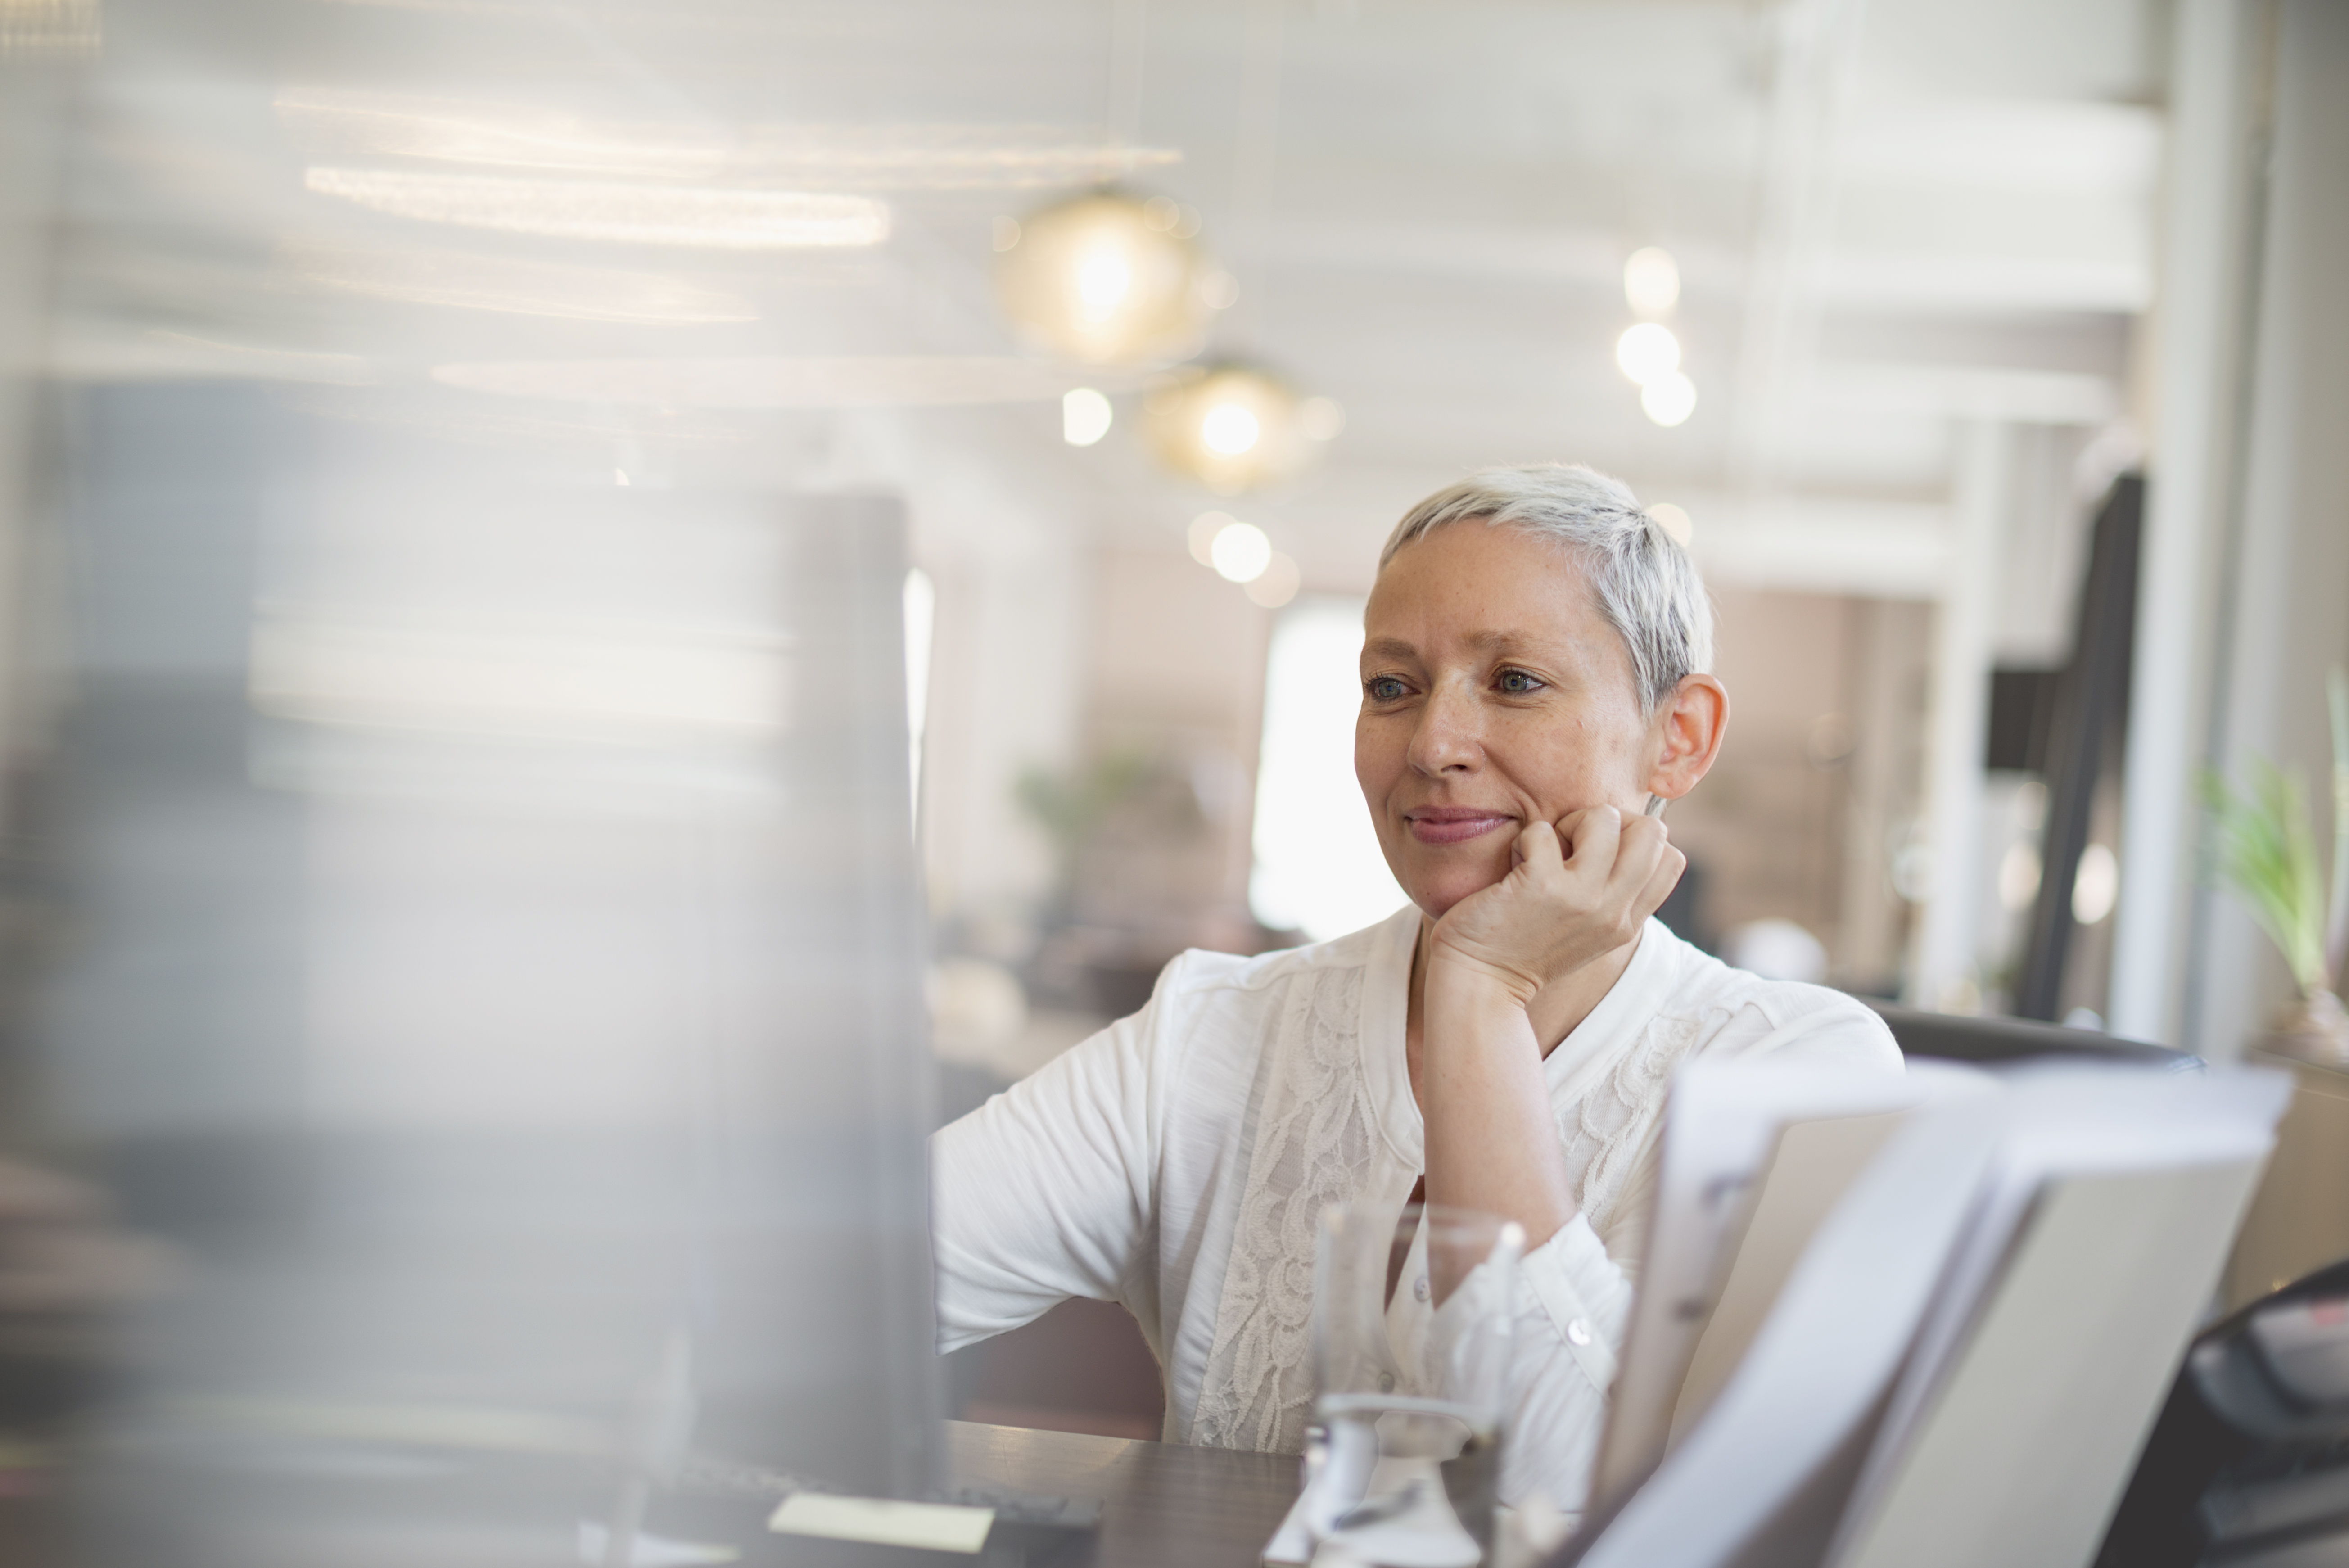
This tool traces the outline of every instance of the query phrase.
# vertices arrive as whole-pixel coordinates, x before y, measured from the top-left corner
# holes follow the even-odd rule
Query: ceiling
[[[909,493],[931,549],[1024,548],[1024,519],[1112,543],[1176,551],[1191,515],[1216,504],[1262,524],[1319,588],[1359,587],[1384,529],[1411,500],[1473,466],[1502,461],[1587,460],[1689,510],[1712,571],[1748,582],[1921,597],[1938,585],[1961,425],[1978,420],[2098,431],[2139,403],[2134,349],[2152,299],[2167,14],[2148,0],[1791,0],[1785,5],[1392,0],[107,0],[103,51],[30,60],[55,87],[58,207],[45,361],[65,377],[250,375],[354,418],[411,420],[536,450],[585,473],[757,483],[887,483]],[[1027,362],[991,299],[992,223],[1084,188],[1108,171],[1198,209],[1202,242],[1239,284],[1208,351],[1254,359],[1344,407],[1347,423],[1311,472],[1278,489],[1226,502],[1156,468],[1133,432],[1143,378]],[[883,244],[764,251],[497,232],[420,216],[409,193],[450,174],[810,192],[885,215]],[[1656,244],[1679,259],[1685,290],[1673,320],[1700,401],[1685,425],[1655,427],[1613,360],[1627,254]],[[1057,397],[1078,383],[1112,392],[1120,418],[1098,447],[1062,444]]]

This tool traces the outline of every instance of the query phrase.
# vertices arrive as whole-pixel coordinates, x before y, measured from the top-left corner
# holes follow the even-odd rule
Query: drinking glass
[[[1313,1305],[1317,1425],[1308,1442],[1306,1525],[1316,1544],[1341,1545],[1346,1557],[1391,1568],[1470,1568],[1490,1559],[1503,1423],[1509,1399],[1511,1345],[1524,1233],[1519,1225],[1488,1214],[1446,1207],[1355,1201],[1324,1209],[1319,1227]]]

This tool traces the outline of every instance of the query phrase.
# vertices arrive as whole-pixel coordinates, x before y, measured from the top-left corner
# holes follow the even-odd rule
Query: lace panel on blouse
[[[1273,1015],[1256,1087],[1256,1130],[1190,1440],[1199,1445],[1276,1452],[1300,1452],[1313,1399],[1310,1346],[1311,1289],[1318,1216],[1324,1206],[1359,1197],[1372,1163],[1378,1135],[1358,1046],[1362,971],[1347,969],[1300,974]],[[1603,1226],[1661,1114],[1670,1077],[1701,1036],[1699,1020],[1656,1017],[1588,1095],[1556,1110],[1569,1179],[1593,1227]]]
[[[1257,1094],[1257,1127],[1191,1437],[1199,1445],[1279,1452],[1300,1452],[1313,1397],[1309,1340],[1311,1291],[1318,1218],[1324,1206],[1357,1196],[1372,1162],[1377,1132],[1358,1046],[1362,971],[1350,968],[1303,973],[1291,981],[1265,1044]]]
[[[1582,1210],[1595,1230],[1606,1227],[1614,1205],[1661,1114],[1671,1076],[1698,1041],[1702,1028],[1697,1019],[1669,1016],[1654,1017],[1605,1077],[1578,1100],[1555,1107],[1568,1177]]]

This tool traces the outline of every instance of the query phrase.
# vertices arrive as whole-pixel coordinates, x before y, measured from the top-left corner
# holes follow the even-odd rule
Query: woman
[[[1898,1048],[1872,1012],[1839,993],[1731,971],[1649,919],[1685,866],[1648,803],[1688,794],[1717,756],[1729,712],[1725,690],[1711,674],[1711,607],[1691,561],[1620,483],[1578,465],[1482,472],[1413,507],[1388,540],[1366,612],[1355,768],[1386,859],[1412,904],[1386,921],[1336,941],[1250,959],[1189,951],[1166,967],[1149,1003],[936,1137],[933,1154],[940,1349],[950,1350],[1023,1324],[1071,1294],[1120,1301],[1134,1314],[1166,1374],[1168,1440],[1294,1452],[1310,1416],[1309,1296],[1316,1214],[1333,1200],[1404,1201],[1423,1177],[1426,1199],[1514,1218],[1528,1235],[1505,1498],[1540,1489],[1568,1511],[1582,1507],[1643,1237],[1664,1096],[1674,1068],[1698,1053],[1847,1062],[1855,1071],[1898,1072]]]

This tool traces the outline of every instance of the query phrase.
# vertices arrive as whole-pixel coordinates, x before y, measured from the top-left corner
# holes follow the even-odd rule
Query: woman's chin
[[[1440,920],[1452,907],[1498,881],[1505,873],[1488,875],[1452,868],[1448,873],[1414,876],[1404,886],[1413,904],[1433,920]]]

